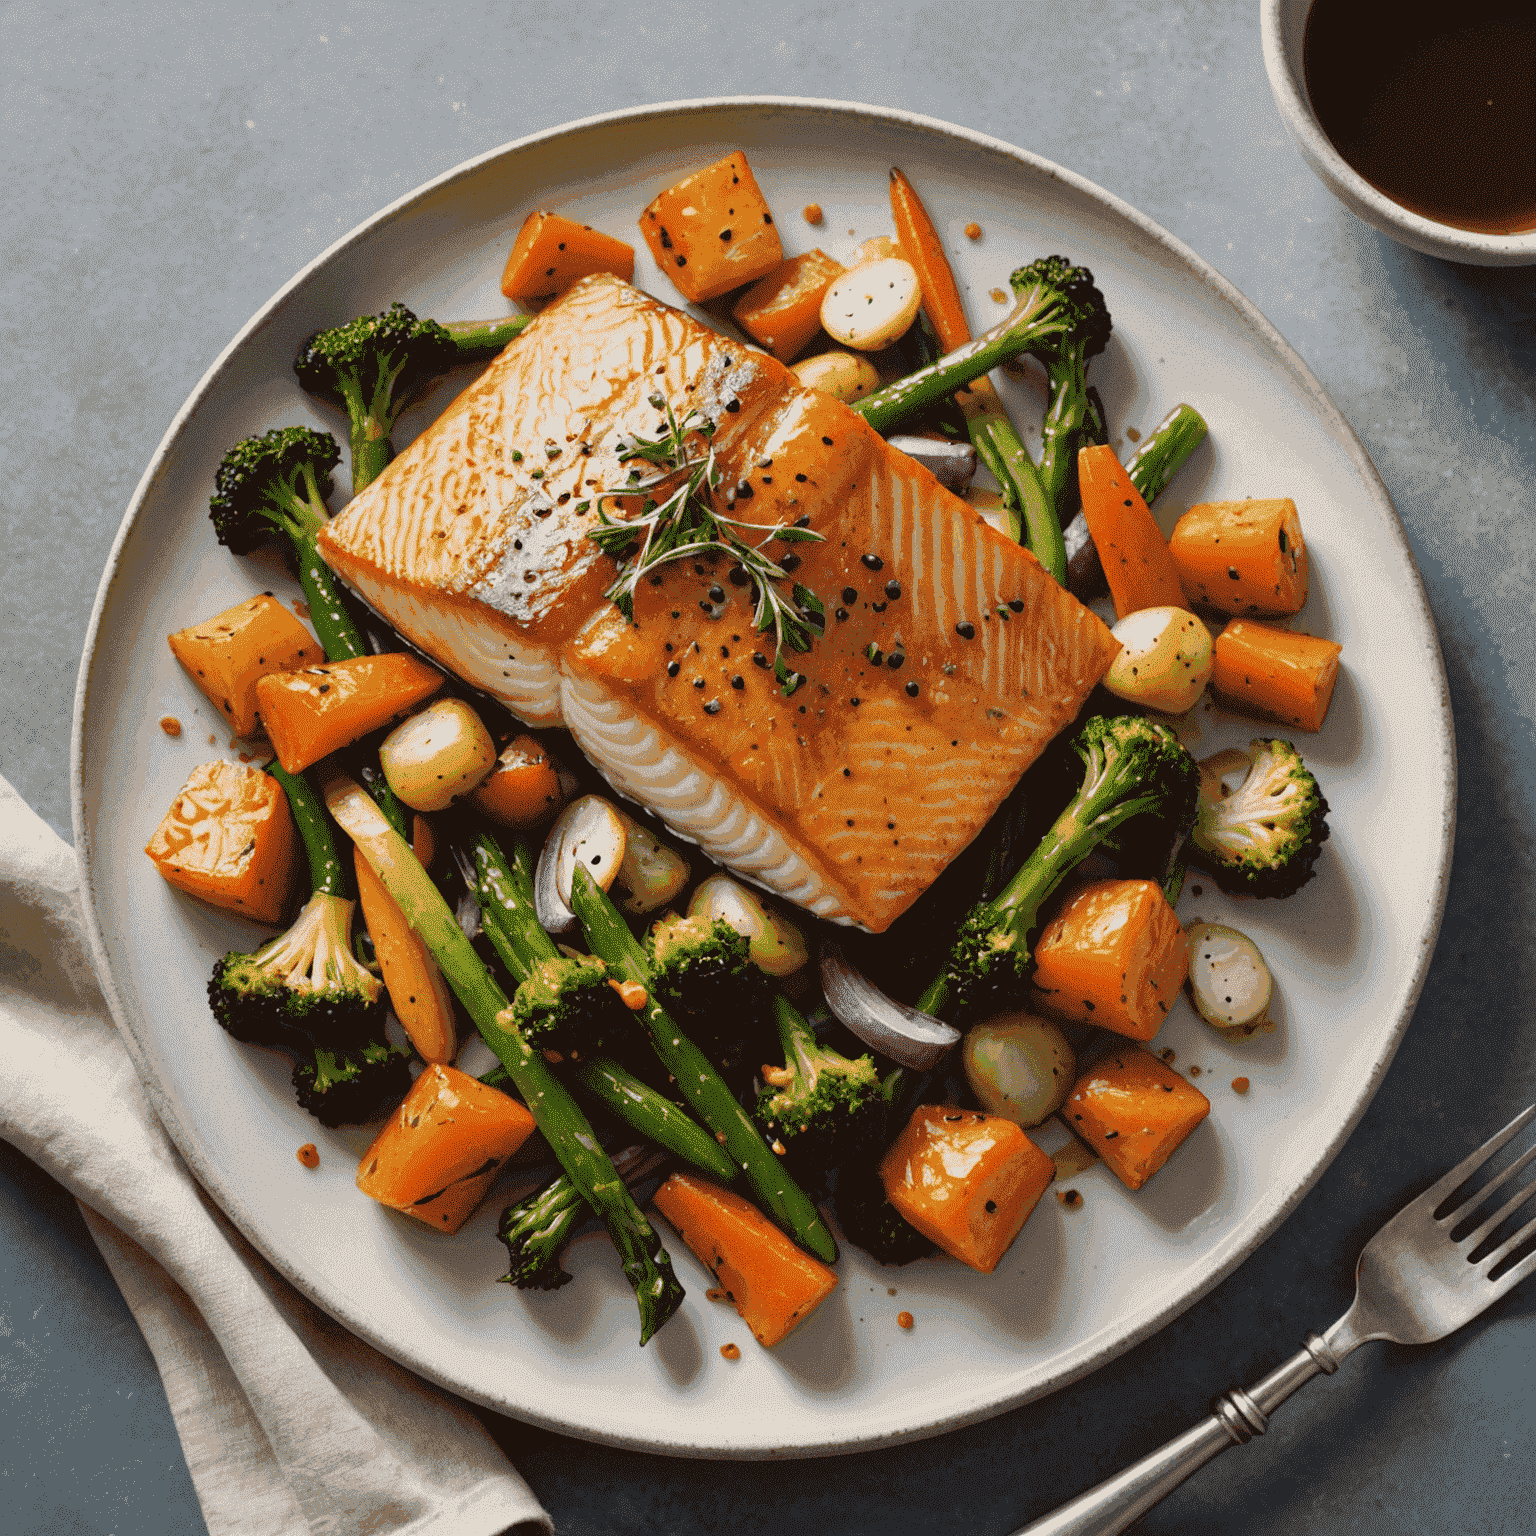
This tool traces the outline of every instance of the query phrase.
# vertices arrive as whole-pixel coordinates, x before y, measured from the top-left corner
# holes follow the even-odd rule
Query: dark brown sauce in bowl
[[[1323,130],[1344,159],[1369,183],[1412,212],[1457,228],[1497,235],[1536,230],[1536,0],[1490,0],[1459,7],[1400,0],[1316,0],[1307,19],[1302,66],[1311,105]]]

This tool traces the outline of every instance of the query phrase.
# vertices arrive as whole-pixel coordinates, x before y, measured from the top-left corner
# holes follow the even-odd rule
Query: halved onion
[[[621,811],[616,811],[626,833],[626,848],[617,882],[625,895],[620,905],[627,914],[644,915],[674,899],[688,883],[690,866],[677,852],[660,841],[650,830]]]
[[[550,934],[572,931],[578,922],[569,904],[574,866],[579,858],[596,884],[606,892],[612,885],[625,858],[627,843],[626,829],[615,808],[601,796],[587,795],[569,805],[551,829],[540,856],[534,879],[535,911],[540,923]]]
[[[918,1070],[930,1070],[961,1040],[960,1031],[935,1017],[892,999],[848,962],[838,945],[827,940],[822,946],[820,960],[822,986],[829,1009],[853,1033],[874,1050],[901,1065]]]

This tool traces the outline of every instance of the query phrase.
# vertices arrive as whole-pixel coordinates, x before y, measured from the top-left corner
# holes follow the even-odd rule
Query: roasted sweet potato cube
[[[783,261],[783,250],[773,217],[742,152],[736,152],[700,170],[660,193],[641,215],[640,228],[657,263],[689,301],[702,302],[763,277]]]
[[[450,1066],[432,1063],[423,1071],[362,1158],[357,1173],[357,1187],[381,1203],[445,1233],[455,1233],[493,1185],[499,1170],[536,1129],[533,1116],[522,1103]]]
[[[288,609],[269,594],[261,594],[167,637],[172,653],[238,737],[251,736],[260,727],[256,682],[266,674],[297,669],[324,658],[320,644]]]
[[[290,773],[299,773],[322,758],[397,718],[436,693],[443,683],[443,675],[406,652],[359,657],[261,677],[256,688],[264,726],[280,763]]]
[[[880,1174],[888,1199],[911,1226],[963,1263],[983,1273],[991,1273],[1054,1178],[1054,1164],[1013,1121],[985,1113],[948,1106],[920,1105],[881,1162]]]
[[[819,248],[807,253],[787,259],[752,286],[735,304],[731,313],[743,330],[781,361],[788,363],[800,354],[821,329],[820,310],[828,286],[846,269]]]
[[[634,249],[627,243],[549,211],[536,211],[528,215],[511,250],[501,280],[501,292],[513,300],[547,297],[562,292],[577,280],[604,271],[628,281],[633,277]]]
[[[1036,945],[1034,982],[1041,1005],[1062,1018],[1094,1024],[1136,1040],[1150,1040],[1159,1030],[1187,977],[1187,944],[1181,924],[1157,883],[1145,880],[1106,880],[1090,885],[1077,894],[1043,930]]]
[[[1079,1077],[1061,1113],[1071,1129],[1089,1144],[1129,1189],[1139,1190],[1209,1113],[1211,1103],[1196,1087],[1153,1054],[1138,1047],[1110,1053]]]
[[[278,924],[293,895],[304,857],[285,794],[275,779],[253,766],[220,760],[195,767],[144,849],[168,883],[214,905],[265,923]]]
[[[672,1175],[655,1195],[655,1204],[697,1258],[708,1267],[760,1344],[772,1348],[805,1319],[836,1287],[837,1275],[831,1268],[800,1249],[745,1198],[697,1174],[681,1171]]]

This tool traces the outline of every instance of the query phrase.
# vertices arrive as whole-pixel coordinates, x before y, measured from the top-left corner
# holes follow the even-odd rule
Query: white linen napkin
[[[0,1061],[0,1134],[77,1196],[87,1224],[156,1358],[205,1520],[213,1536],[363,1536],[492,1536],[517,1528],[552,1530],[550,1518],[466,1405],[430,1386],[347,1333],[273,1272],[204,1195],[158,1122],[98,989],[82,922],[75,855],[0,777]]]

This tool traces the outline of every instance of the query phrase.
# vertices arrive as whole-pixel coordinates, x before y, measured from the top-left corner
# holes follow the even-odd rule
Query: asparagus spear
[[[324,799],[334,818],[352,838],[429,949],[448,982],[503,1065],[571,1181],[606,1224],[638,1301],[643,1346],[679,1307],[685,1293],[674,1275],[669,1255],[598,1142],[584,1113],[541,1056],[531,1049],[512,1023],[508,1000],[475,951],[443,897],[409,847],[359,784],[340,774],[325,785]]]

